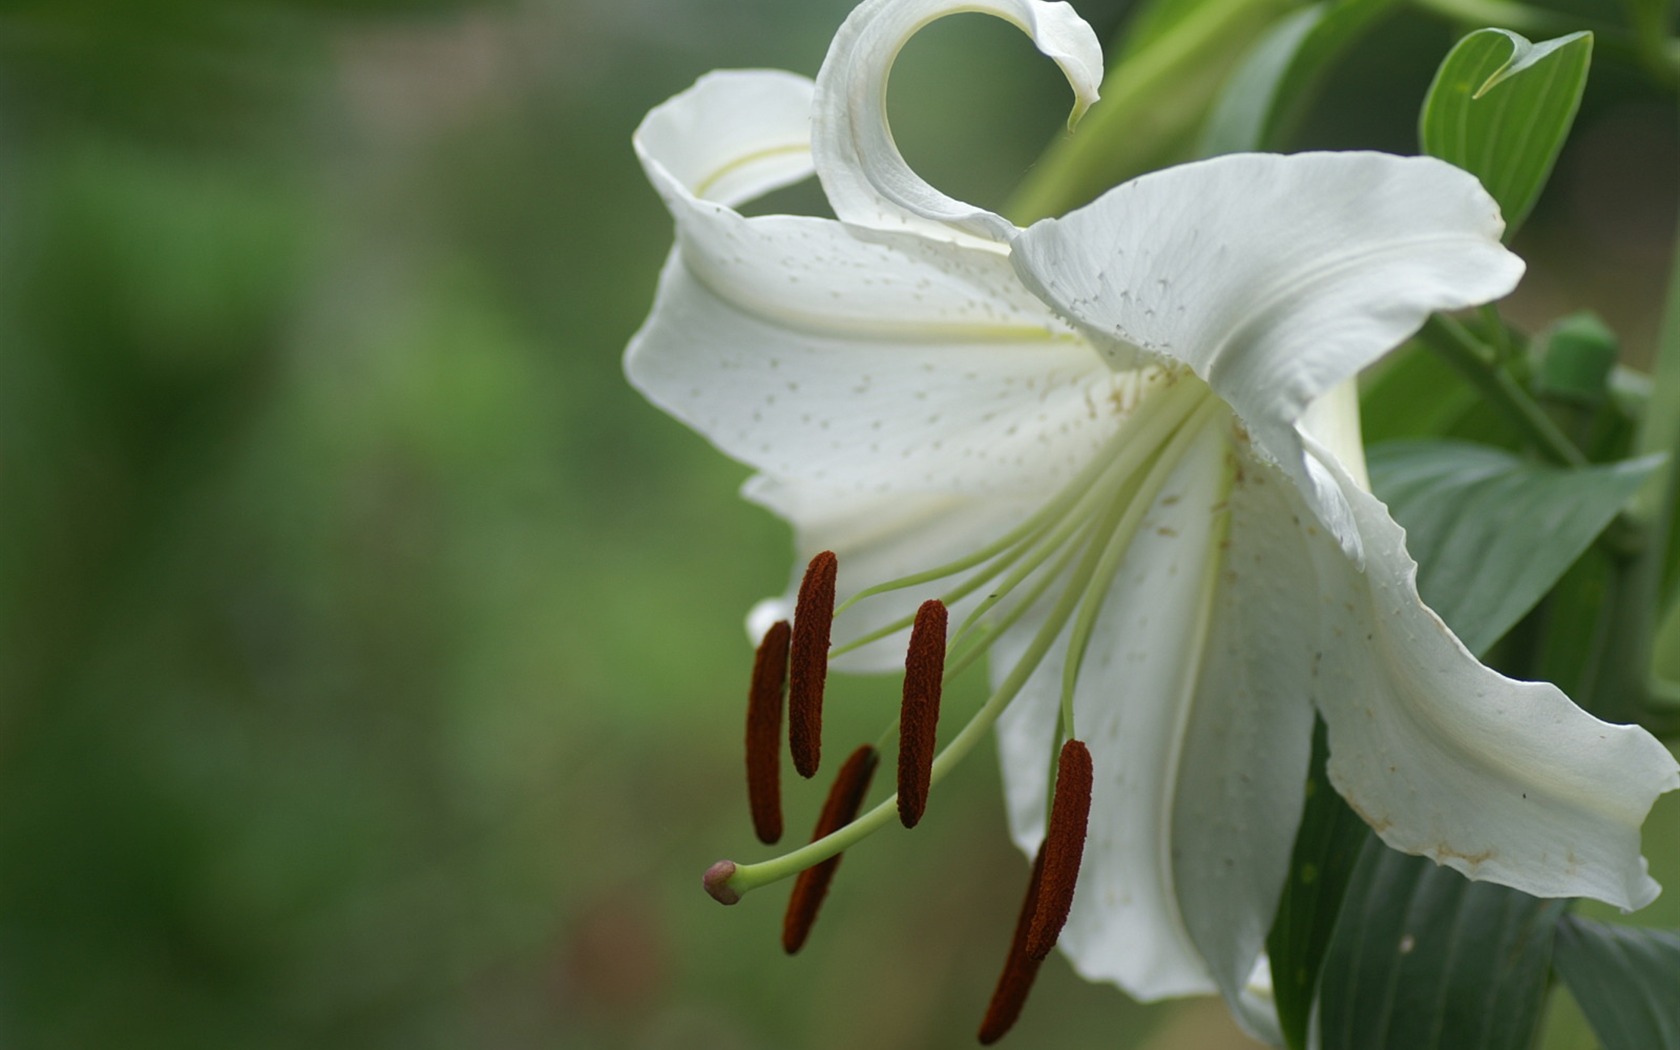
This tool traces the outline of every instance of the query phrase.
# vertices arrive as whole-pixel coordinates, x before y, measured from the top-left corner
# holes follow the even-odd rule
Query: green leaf
[[[1322,23],[1329,9],[1329,4],[1319,3],[1300,10],[1279,21],[1252,49],[1222,90],[1204,131],[1198,151],[1203,157],[1263,149],[1278,106],[1280,88],[1307,37]]]
[[[1463,38],[1444,59],[1430,88],[1420,116],[1420,141],[1424,152],[1457,165],[1477,176],[1501,207],[1507,226],[1505,234],[1507,241],[1526,216],[1542,190],[1571,127],[1585,86],[1592,52],[1592,33],[1582,31],[1535,45],[1507,29],[1480,29]]]
[[[1221,92],[1202,137],[1198,153],[1203,157],[1235,152],[1284,149],[1289,132],[1327,69],[1371,24],[1395,7],[1395,0],[1326,0],[1295,12],[1275,24],[1251,50]]]
[[[1606,1050],[1680,1050],[1680,932],[1607,925],[1568,915],[1557,928],[1554,965]]]
[[[1480,395],[1450,365],[1418,343],[1411,343],[1377,364],[1361,376],[1361,415],[1364,438],[1368,445],[1408,438],[1438,437],[1449,433],[1469,415],[1491,419],[1492,413],[1482,412]]]
[[[1324,769],[1328,753],[1326,726],[1321,719],[1315,721],[1312,757],[1308,776],[1302,820],[1294,845],[1288,877],[1267,943],[1276,1006],[1282,1031],[1291,1050],[1304,1050],[1318,978],[1349,880],[1370,833],[1368,828],[1329,784]]]
[[[1605,551],[1589,548],[1550,590],[1544,614],[1536,619],[1535,633],[1528,645],[1529,662],[1525,666],[1524,677],[1552,682],[1585,709],[1596,713],[1606,700],[1597,695],[1596,670],[1609,643],[1612,618],[1602,614],[1613,599],[1615,563]]]
[[[1425,858],[1400,855],[1372,838],[1365,847],[1347,891],[1342,914],[1325,961],[1320,1004],[1322,1050],[1529,1050],[1540,1019],[1555,927],[1566,903],[1540,900],[1492,883],[1474,882]]]
[[[1660,455],[1573,470],[1527,461],[1503,450],[1461,442],[1419,440],[1378,445],[1368,456],[1373,489],[1407,532],[1407,546],[1419,564],[1419,593],[1474,652],[1483,653],[1540,600],[1662,462]]]

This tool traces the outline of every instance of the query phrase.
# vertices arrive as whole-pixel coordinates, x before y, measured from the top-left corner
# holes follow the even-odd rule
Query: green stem
[[[1491,345],[1494,352],[1494,362],[1501,366],[1513,358],[1516,352],[1510,332],[1499,312],[1497,304],[1489,302],[1478,309],[1484,325],[1484,330],[1492,335],[1493,341]]]
[[[1652,388],[1635,439],[1635,454],[1642,455],[1665,452],[1671,456],[1668,465],[1637,494],[1628,512],[1634,520],[1653,530],[1659,557],[1666,557],[1677,499],[1680,499],[1680,231],[1677,231],[1675,252],[1654,356]],[[1664,596],[1670,583],[1664,566],[1659,565],[1659,572],[1664,576]]]
[[[1585,456],[1554,422],[1508,373],[1494,364],[1490,351],[1460,325],[1448,318],[1437,315],[1430,318],[1417,337],[1479,390],[1484,397],[1529,439],[1546,457],[1559,464],[1574,467],[1585,466],[1588,462]]]
[[[1625,515],[1641,532],[1644,541],[1629,559],[1620,582],[1629,592],[1615,609],[1614,634],[1621,641],[1606,674],[1615,675],[1618,693],[1642,701],[1635,710],[1652,730],[1680,731],[1680,683],[1657,677],[1655,636],[1664,615],[1675,599],[1674,570],[1677,559],[1676,517],[1680,506],[1680,234],[1677,230],[1665,305],[1655,351],[1652,390],[1635,438],[1636,454],[1667,453],[1668,463],[1636,495]]]

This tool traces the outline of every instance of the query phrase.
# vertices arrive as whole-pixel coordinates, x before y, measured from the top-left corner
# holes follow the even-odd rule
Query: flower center
[[[1230,425],[1229,412],[1201,381],[1185,373],[1160,373],[1090,463],[1025,520],[995,541],[953,562],[861,590],[832,610],[835,620],[880,594],[948,582],[939,599],[947,608],[967,608],[946,642],[942,677],[947,682],[987,655],[994,641],[1034,610],[1045,610],[1044,621],[1025,650],[988,697],[931,763],[930,784],[936,783],[980,741],[1064,633],[1069,643],[1062,673],[1061,739],[1076,737],[1072,702],[1079,669],[1106,595],[1143,520],[1195,439],[1209,427]],[[803,586],[792,637],[790,727],[797,764],[804,750],[814,773],[818,741],[801,738],[818,731],[820,716],[798,714],[814,692],[819,697],[826,661],[801,652],[802,622],[812,645],[826,644],[828,625],[823,598],[833,594],[833,555],[826,552],[815,558]],[[857,820],[783,856],[757,864],[737,865],[728,885],[737,894],[788,877],[847,848],[889,821],[899,802],[896,797],[884,801]],[[873,644],[915,625],[916,616],[905,616],[829,651],[829,658]],[[803,716],[807,724],[801,729],[791,724]]]
[[[1066,917],[1083,846],[1091,789],[1091,757],[1075,731],[1074,700],[1082,661],[1128,550],[1172,475],[1208,429],[1232,427],[1229,409],[1189,372],[1138,372],[1115,430],[1079,472],[1008,533],[950,563],[865,588],[834,608],[837,561],[830,551],[813,558],[800,590],[793,624],[776,623],[767,634],[755,662],[748,723],[748,790],[761,839],[781,822],[775,746],[782,666],[789,670],[789,736],[795,767],[806,778],[815,773],[820,755],[821,699],[828,659],[911,629],[902,712],[877,745],[860,747],[843,767],[810,843],[771,860],[741,865],[722,860],[706,873],[705,887],[718,901],[733,903],[749,890],[798,874],[783,939],[790,953],[804,943],[841,853],[897,816],[907,828],[921,820],[930,790],[986,735],[1058,643],[1066,642],[1060,681],[1060,731],[1053,734],[1052,789],[1046,796],[1048,837],[1029,890],[1030,927],[1019,934],[985,1030],[1002,1034]],[[938,754],[934,754],[942,684],[979,660],[1030,614],[1040,621],[1020,655],[1006,669],[994,666],[995,687]],[[834,621],[887,592],[943,587],[916,611],[831,649],[828,641]],[[898,792],[859,816],[878,750],[895,731],[899,734]],[[948,631],[947,610],[962,613]]]

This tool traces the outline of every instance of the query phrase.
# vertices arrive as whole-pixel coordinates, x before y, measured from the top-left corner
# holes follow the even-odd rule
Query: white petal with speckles
[[[1524,265],[1498,243],[1503,224],[1496,205],[1469,174],[1438,160],[1369,153],[1322,153],[1287,156],[1236,154],[1153,173],[1117,187],[1067,216],[1037,223],[1015,240],[1013,259],[1028,284],[1070,317],[1123,346],[1137,346],[1186,364],[1232,406],[1262,447],[1313,497],[1315,512],[1357,557],[1357,536],[1336,487],[1303,454],[1295,426],[1311,402],[1405,340],[1431,313],[1486,302],[1512,290]]]
[[[978,492],[1044,487],[1077,469],[1113,430],[1135,380],[1110,371],[1084,340],[1021,286],[1005,256],[906,234],[857,235],[837,222],[790,216],[743,217],[726,206],[695,197],[676,170],[714,171],[731,163],[715,152],[697,164],[691,139],[713,141],[711,120],[737,124],[750,96],[727,108],[708,104],[731,80],[713,76],[650,115],[636,144],[678,223],[678,243],[664,269],[653,311],[628,348],[626,367],[631,380],[651,400],[706,435],[725,452],[774,476],[803,477],[856,496],[918,490]],[[748,84],[776,83],[795,94],[798,82],[751,73]]]
[[[1640,855],[1640,826],[1657,795],[1680,787],[1680,767],[1665,748],[1640,727],[1607,724],[1582,711],[1551,683],[1514,682],[1479,663],[1417,596],[1414,563],[1404,549],[1404,534],[1379,503],[1325,458],[1354,512],[1368,551],[1365,572],[1356,572],[1324,538],[1307,537],[1318,568],[1319,639],[1313,696],[1329,728],[1329,780],[1389,845],[1403,852],[1426,855],[1473,878],[1497,882],[1541,897],[1590,896],[1629,910],[1648,904],[1660,891]]]

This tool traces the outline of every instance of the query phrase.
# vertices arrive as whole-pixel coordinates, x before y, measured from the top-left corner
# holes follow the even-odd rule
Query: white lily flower
[[[840,29],[816,82],[776,71],[715,72],[647,115],[635,148],[678,227],[652,312],[626,353],[629,378],[652,401],[758,472],[745,494],[791,521],[804,556],[832,549],[840,562],[835,666],[879,670],[899,666],[910,614],[922,598],[941,593],[959,623],[951,659],[987,655],[994,694],[933,765],[936,779],[996,723],[1015,841],[1031,855],[1044,835],[1049,765],[1065,733],[1088,743],[1096,769],[1079,891],[1059,944],[1083,976],[1114,982],[1141,1000],[1218,990],[1260,1032],[1269,1021],[1243,994],[1261,956],[1300,817],[1314,711],[1328,723],[1331,782],[1389,846],[1539,896],[1586,896],[1637,909],[1659,893],[1640,855],[1639,828],[1656,795],[1680,786],[1675,759],[1644,730],[1597,721],[1550,684],[1514,682],[1481,665],[1419,598],[1403,532],[1367,489],[1351,378],[1412,334],[1431,313],[1485,303],[1512,290],[1524,267],[1501,246],[1498,208],[1469,175],[1436,160],[1365,153],[1229,156],[1142,176],[1062,218],[1025,228],[945,196],[918,178],[899,155],[885,120],[886,77],[901,46],[918,28],[950,12],[983,10],[1016,24],[1062,67],[1083,109],[1093,101],[1103,65],[1093,33],[1066,4],[1023,0],[867,0]],[[816,172],[838,219],[740,215],[733,206]],[[833,854],[884,821],[892,800],[798,857],[804,864]],[[755,634],[788,614],[792,592],[753,612]],[[772,877],[745,867],[730,884],[741,891]]]

